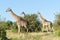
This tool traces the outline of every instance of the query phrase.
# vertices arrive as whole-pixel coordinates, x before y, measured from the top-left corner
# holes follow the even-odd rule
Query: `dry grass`
[[[19,38],[19,40],[60,40],[60,37],[56,36],[55,37],[55,33],[47,32],[48,33],[44,32],[40,32],[36,33],[37,32],[33,32],[31,33],[20,33]],[[7,31],[7,36],[8,38],[12,38],[12,40],[18,40],[18,34],[16,33],[10,32],[12,31]]]

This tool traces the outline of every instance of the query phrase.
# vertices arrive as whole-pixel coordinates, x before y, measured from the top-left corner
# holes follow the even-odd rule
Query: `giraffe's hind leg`
[[[54,30],[52,26],[53,25],[49,25],[49,31],[53,32]]]
[[[54,28],[52,26],[51,30],[52,28],[52,32],[54,32]]]
[[[24,26],[28,33],[28,29],[26,25],[24,25]]]

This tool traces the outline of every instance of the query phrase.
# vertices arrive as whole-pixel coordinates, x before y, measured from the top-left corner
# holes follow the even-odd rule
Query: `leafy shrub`
[[[28,21],[29,25],[27,25],[27,27],[30,33],[31,32],[36,32],[41,30],[40,25],[41,27],[41,23],[37,20],[37,15],[35,14],[27,15],[29,14],[24,14],[24,19]],[[22,30],[24,29],[23,27]]]
[[[55,32],[56,36],[60,36],[60,30],[58,30]]]
[[[0,39],[3,40],[9,40],[6,36],[6,32],[4,28],[0,28]]]
[[[55,30],[60,30],[60,13],[56,14],[55,17],[54,26]]]

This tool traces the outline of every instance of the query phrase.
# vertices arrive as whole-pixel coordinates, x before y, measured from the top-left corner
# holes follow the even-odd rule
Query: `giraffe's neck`
[[[43,16],[41,14],[39,15],[41,20],[43,23],[47,21],[44,17],[43,19]]]
[[[10,11],[10,13],[14,18],[16,21],[18,20],[19,16],[18,16],[12,11]]]

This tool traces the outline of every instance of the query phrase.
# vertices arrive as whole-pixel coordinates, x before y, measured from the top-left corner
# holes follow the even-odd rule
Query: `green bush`
[[[28,21],[29,23],[28,28],[30,33],[31,32],[36,32],[41,30],[40,26],[41,28],[41,24],[37,19],[38,16],[35,14],[30,14],[32,15],[25,14],[24,17],[24,19]]]
[[[18,38],[13,38],[10,40],[18,40]]]
[[[60,13],[57,13],[55,16],[55,18],[54,25],[53,25],[55,30],[60,30]]]
[[[57,30],[55,33],[56,36],[60,36],[60,30]]]
[[[6,32],[4,28],[0,28],[0,40],[9,40],[6,36]]]

